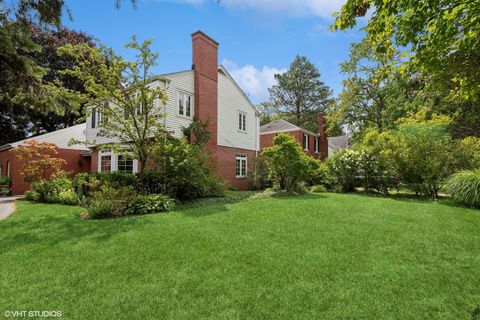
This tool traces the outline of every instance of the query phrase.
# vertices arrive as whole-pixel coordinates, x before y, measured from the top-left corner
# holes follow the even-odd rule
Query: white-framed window
[[[111,150],[101,150],[99,156],[99,172],[104,173],[108,173],[112,172],[112,154]]]
[[[103,120],[102,113],[100,109],[96,107],[94,107],[93,109],[92,107],[91,118],[91,127],[92,129],[96,128],[100,126]]]
[[[138,172],[138,160],[132,158],[127,155],[123,154],[116,154],[111,150],[108,149],[99,151],[98,164],[98,172],[103,173],[117,172],[130,173],[134,174]]]
[[[178,115],[187,117],[191,118],[193,115],[193,100],[192,95],[188,94],[184,92],[178,91],[177,94],[177,111]]]
[[[10,160],[7,160],[6,165],[6,175],[7,177],[11,177],[11,165]]]
[[[245,155],[236,155],[236,176],[237,178],[241,178],[246,177],[247,171],[247,156]]]
[[[239,112],[238,115],[238,130],[241,131],[246,132],[246,118],[247,114],[243,112]]]
[[[303,134],[303,146],[304,150],[309,150],[309,138],[308,134]]]
[[[319,152],[319,139],[318,137],[314,137],[314,152],[317,153]]]
[[[134,173],[134,159],[124,155],[118,155],[117,160],[117,170],[118,172],[127,173]]]

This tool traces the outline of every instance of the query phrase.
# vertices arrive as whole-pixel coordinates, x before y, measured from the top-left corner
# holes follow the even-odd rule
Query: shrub
[[[79,203],[79,199],[74,190],[72,180],[65,177],[57,177],[50,180],[44,180],[38,181],[32,184],[30,188],[28,197],[35,201],[39,201],[49,203],[61,203],[70,205]]]
[[[132,186],[124,187],[115,187],[106,184],[101,187],[100,190],[93,193],[93,200],[88,205],[87,210],[90,218],[99,218],[118,217],[126,215],[126,211],[130,203],[134,202],[136,195],[136,191]]]
[[[180,139],[170,138],[157,148],[152,158],[153,161],[152,170],[143,174],[141,183],[145,193],[152,193],[165,194],[171,197],[183,200],[193,199],[201,197],[223,196],[226,188],[226,183],[221,179],[211,174],[212,167],[208,155],[203,146],[196,144],[191,144],[184,138]]]
[[[335,153],[329,160],[329,166],[331,171],[335,177],[336,181],[336,187],[342,191],[347,192],[353,191],[355,187],[359,185],[358,181],[359,173],[359,168],[361,160],[361,155],[358,151],[350,149],[344,149]]]
[[[40,194],[38,192],[31,190],[27,190],[25,194],[25,199],[31,201],[39,201],[40,199]]]
[[[247,177],[249,184],[249,190],[261,190],[267,188],[271,186],[271,182],[269,176],[268,166],[265,158],[261,156],[258,156],[253,159],[253,164],[254,170],[248,171]]]
[[[277,135],[274,139],[272,146],[264,149],[261,154],[266,159],[270,172],[270,176],[276,188],[283,190],[291,191],[297,188],[300,183],[304,182],[308,179],[309,167],[309,161],[302,148],[292,136],[288,134],[283,133]]]
[[[317,193],[322,193],[327,192],[327,190],[325,186],[321,185],[315,185],[310,188],[310,192]]]
[[[137,189],[138,181],[138,177],[135,175],[127,173],[114,172],[112,173],[81,173],[76,175],[73,180],[73,186],[77,194],[82,198],[92,197],[93,193],[100,191],[102,186],[107,185],[114,187],[126,187],[130,186]]]
[[[446,189],[454,200],[469,206],[480,208],[480,168],[472,171],[464,171],[454,174],[448,181],[446,185]]]
[[[320,161],[313,158],[309,156],[309,176],[307,182],[310,185],[322,185],[330,189],[334,187],[335,182],[335,178],[332,173],[326,161]]]
[[[138,215],[151,213],[160,212],[170,211],[174,209],[176,204],[175,200],[165,195],[159,194],[150,194],[146,195],[138,195],[132,203],[128,207],[125,212],[127,214],[136,214]]]

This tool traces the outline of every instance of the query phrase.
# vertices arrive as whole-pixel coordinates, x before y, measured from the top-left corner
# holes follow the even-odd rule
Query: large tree
[[[314,64],[309,61],[306,57],[297,55],[287,71],[281,74],[275,74],[276,84],[269,89],[270,99],[279,114],[295,124],[311,131],[316,131],[317,125],[317,115],[319,111],[323,111],[326,107],[332,103],[332,90],[320,80],[320,73]]]
[[[164,137],[164,129],[160,120],[164,115],[163,106],[167,98],[166,93],[158,86],[151,86],[155,79],[151,72],[157,62],[158,54],[151,51],[151,39],[139,44],[134,36],[131,42],[125,46],[136,51],[135,61],[127,61],[109,49],[102,46],[97,49],[86,44],[74,45],[68,44],[58,49],[61,57],[68,57],[76,60],[73,68],[63,71],[65,75],[76,77],[83,82],[86,93],[78,92],[79,96],[83,97],[90,107],[88,113],[101,113],[100,130],[99,135],[111,138],[119,143],[112,143],[103,147],[112,149],[139,160],[139,173],[141,174],[157,145],[157,139]]]
[[[441,85],[452,97],[469,101],[478,101],[480,97],[480,29],[480,2],[476,0],[420,0],[416,1],[404,0],[387,1],[379,0],[347,0],[341,9],[335,21],[334,28],[344,30],[355,26],[359,17],[364,16],[370,8],[372,15],[365,28],[367,40],[372,50],[383,60],[389,60],[394,56],[396,48],[400,47],[409,48],[412,53],[408,60],[408,66],[410,70],[418,71],[425,76],[429,77],[436,86]]]

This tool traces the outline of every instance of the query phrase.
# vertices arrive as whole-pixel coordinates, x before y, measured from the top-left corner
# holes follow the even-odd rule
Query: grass
[[[35,204],[19,200],[17,212],[0,224],[0,314],[5,310],[60,310],[66,319],[395,319],[480,319],[480,211],[422,201],[327,193],[321,194],[213,204],[181,208],[173,213],[124,218],[112,220],[82,221],[79,217],[83,209],[75,207]]]

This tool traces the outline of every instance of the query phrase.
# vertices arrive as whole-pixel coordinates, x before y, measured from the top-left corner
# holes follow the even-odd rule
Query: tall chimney
[[[211,154],[215,162],[217,155],[217,135],[218,101],[218,42],[217,42],[201,31],[197,31],[192,34],[192,68],[194,71],[194,114],[196,119],[203,121],[208,121],[208,130],[210,133],[210,139],[207,144],[207,149]]]
[[[321,160],[325,160],[328,156],[328,140],[326,132],[325,123],[324,112],[320,111],[317,118],[317,131],[319,138],[319,144],[320,158]]]

